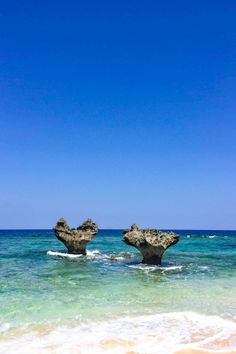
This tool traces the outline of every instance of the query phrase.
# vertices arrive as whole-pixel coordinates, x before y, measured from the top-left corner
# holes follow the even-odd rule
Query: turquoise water
[[[181,237],[179,243],[165,252],[162,267],[140,265],[141,257],[137,250],[122,243],[122,230],[101,230],[89,244],[87,257],[70,258],[46,254],[50,251],[66,253],[67,251],[49,230],[37,230],[15,231],[0,231],[0,264],[1,286],[0,292],[1,320],[1,330],[2,352],[14,352],[16,343],[20,343],[23,353],[30,343],[36,344],[29,352],[49,352],[53,333],[64,328],[63,333],[75,331],[75,339],[80,333],[86,343],[79,342],[81,352],[89,353],[89,339],[84,327],[87,323],[93,334],[93,341],[97,337],[96,351],[106,352],[110,349],[101,347],[101,339],[113,337],[119,332],[122,340],[140,336],[137,323],[142,323],[142,332],[149,336],[156,327],[155,333],[163,330],[160,324],[164,322],[170,333],[177,322],[180,327],[179,332],[187,331],[190,339],[194,327],[200,323],[205,332],[210,333],[214,326],[208,328],[209,324],[223,321],[219,331],[226,327],[235,325],[236,301],[236,231],[177,231]],[[229,349],[236,344],[232,339],[236,333],[233,328],[227,335]],[[44,349],[37,344],[38,335],[48,343]],[[59,342],[62,334],[52,340],[59,351],[62,346]],[[179,336],[173,345],[194,342],[191,340],[181,340]],[[75,343],[70,347],[64,348],[64,352],[72,352]],[[30,332],[34,333],[28,343],[26,337]],[[164,345],[158,352],[165,353]],[[209,349],[218,349],[208,343]],[[99,337],[97,328],[103,329]],[[139,343],[139,352],[144,353],[141,348]],[[124,318],[129,322],[124,325]],[[123,334],[124,326],[128,327]],[[114,326],[113,332],[107,335]],[[147,352],[152,352],[146,348]]]

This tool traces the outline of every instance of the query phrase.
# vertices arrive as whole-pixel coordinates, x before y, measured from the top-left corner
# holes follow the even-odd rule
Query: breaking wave
[[[95,259],[101,259],[115,261],[124,261],[131,258],[135,256],[134,254],[127,252],[122,252],[116,255],[117,254],[104,254],[102,253],[98,250],[92,250],[94,251],[87,250],[87,254],[86,256],[67,253],[63,252],[51,251],[47,251],[47,255],[57,257],[72,259],[82,258]]]
[[[35,353],[50,354],[69,353],[92,354],[96,353],[121,354],[127,353],[150,354],[170,354],[174,353],[178,350],[189,348],[208,350],[226,351],[235,349],[236,345],[236,323],[217,316],[207,316],[192,312],[176,312],[172,313],[167,313],[132,317],[128,316],[116,319],[91,322],[84,322],[76,326],[71,327],[62,325],[55,328],[49,332],[35,331],[28,329],[27,333],[21,336],[17,335],[1,341],[0,349],[0,353],[20,353],[28,354]]]
[[[151,265],[142,264],[138,264],[136,265],[128,265],[128,267],[136,269],[139,269],[145,272],[156,271],[156,270],[160,270],[165,272],[166,271],[180,271],[182,270],[182,266],[175,266],[169,265],[165,266]]]
[[[51,256],[55,256],[65,258],[74,259],[82,257],[82,255],[78,255],[66,253],[53,251],[49,251],[48,250],[47,255]]]

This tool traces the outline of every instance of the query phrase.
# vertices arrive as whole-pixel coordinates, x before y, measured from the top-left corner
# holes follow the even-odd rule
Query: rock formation
[[[93,238],[98,231],[98,226],[90,219],[87,220],[77,228],[70,228],[67,223],[65,219],[60,218],[57,223],[53,230],[56,236],[67,248],[69,253],[74,254],[81,254],[86,255],[86,246],[89,241]]]
[[[143,257],[142,263],[160,265],[162,257],[166,249],[175,244],[179,241],[179,235],[173,232],[163,232],[159,230],[153,229],[139,229],[137,225],[133,224],[130,230],[124,230],[123,235],[123,241],[127,244],[135,247],[142,253]]]

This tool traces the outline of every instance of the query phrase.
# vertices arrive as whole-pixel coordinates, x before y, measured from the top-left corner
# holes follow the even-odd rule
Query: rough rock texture
[[[87,220],[77,228],[70,228],[67,223],[65,219],[60,218],[57,223],[53,230],[56,236],[67,248],[69,253],[76,254],[81,254],[86,255],[86,246],[89,241],[93,238],[98,231],[98,226],[90,219]]]
[[[175,244],[179,241],[179,235],[173,232],[163,232],[159,230],[153,229],[139,229],[137,225],[133,224],[130,230],[124,230],[123,235],[123,241],[127,244],[135,247],[142,253],[143,257],[142,263],[160,265],[162,257],[166,249]]]

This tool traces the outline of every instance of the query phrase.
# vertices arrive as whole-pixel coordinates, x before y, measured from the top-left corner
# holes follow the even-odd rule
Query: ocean
[[[179,243],[169,248],[164,255],[162,266],[143,265],[138,251],[122,242],[122,230],[101,230],[88,245],[88,256],[69,256],[65,247],[56,238],[51,230],[1,230],[0,238],[0,353],[110,353],[114,354],[133,353],[141,353],[170,354],[185,348],[197,348],[216,351],[234,350],[236,346],[236,231],[176,230],[180,237]]]

